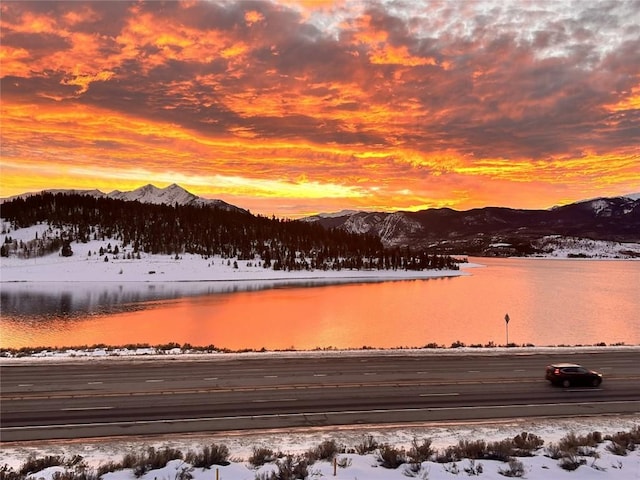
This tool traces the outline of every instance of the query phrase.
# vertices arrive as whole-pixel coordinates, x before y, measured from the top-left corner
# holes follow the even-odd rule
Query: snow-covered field
[[[565,258],[578,257],[595,259],[606,258],[614,258],[629,259],[640,258],[640,243],[634,242],[625,243],[609,241],[593,240],[584,238],[564,237],[557,235],[544,237],[535,243],[536,247],[545,252],[542,256],[548,258]]]
[[[193,479],[251,480],[268,478],[268,473],[277,470],[274,462],[255,469],[248,461],[255,448],[266,447],[276,453],[300,455],[319,446],[323,441],[331,440],[351,453],[370,436],[379,445],[387,444],[395,448],[409,450],[414,440],[419,444],[430,438],[432,448],[439,452],[463,440],[475,440],[496,441],[514,437],[525,431],[539,436],[545,442],[533,457],[518,457],[522,464],[525,478],[533,480],[563,479],[634,480],[640,478],[640,447],[624,456],[615,455],[607,450],[608,440],[589,450],[590,456],[577,456],[585,461],[576,471],[566,471],[560,467],[560,461],[548,457],[546,449],[552,444],[556,444],[569,433],[583,436],[599,430],[604,436],[622,431],[629,431],[640,426],[640,416],[630,417],[602,417],[567,419],[517,419],[509,421],[469,424],[443,424],[337,427],[299,430],[248,432],[235,432],[144,438],[37,442],[18,444],[3,444],[0,455],[0,467],[5,464],[17,470],[30,455],[41,458],[47,455],[63,456],[68,459],[76,455],[82,456],[86,464],[94,469],[109,462],[120,462],[126,453],[141,454],[150,447],[160,450],[168,447],[183,452],[201,452],[204,447],[224,445],[229,449],[230,465],[214,466],[210,469],[194,468],[180,460],[170,462],[166,467],[149,471],[140,479],[176,479],[182,469],[189,469]],[[355,480],[399,480],[408,478],[409,466],[405,464],[394,470],[380,466],[378,453],[374,452],[364,455],[353,453],[338,454],[337,476],[333,477],[334,465],[328,461],[319,461],[310,466],[311,478],[335,478]],[[468,477],[473,467],[479,477],[489,480],[506,478],[499,471],[509,470],[509,464],[500,461],[467,459],[454,462],[438,463],[432,460],[423,462],[415,477],[420,479],[443,480]],[[136,478],[131,468],[103,475],[103,480],[130,480]],[[64,471],[64,467],[50,467],[27,478],[52,480],[56,472]]]
[[[48,281],[103,282],[149,282],[244,281],[285,280],[289,281],[326,279],[359,281],[364,280],[377,281],[426,278],[463,275],[463,271],[436,271],[432,270],[416,271],[394,270],[316,270],[286,271],[263,267],[259,258],[252,261],[222,258],[218,256],[206,259],[198,255],[184,254],[179,256],[140,254],[139,260],[130,248],[119,246],[118,253],[113,253],[117,242],[111,239],[70,244],[74,254],[69,257],[63,257],[57,253],[26,259],[15,256],[0,259],[0,282],[44,282]],[[8,235],[14,240],[25,242],[44,235],[48,225],[37,225],[32,227],[11,231]],[[99,254],[101,247],[105,253]]]
[[[465,275],[464,270],[456,271],[449,270],[443,271],[432,270],[418,271],[392,270],[313,270],[287,271],[264,268],[259,258],[250,261],[216,257],[205,259],[198,255],[184,254],[178,257],[167,255],[133,254],[131,247],[124,247],[112,239],[70,244],[74,254],[68,258],[55,253],[42,257],[22,258],[12,255],[7,258],[0,258],[0,282],[45,282],[49,281],[104,282],[134,282],[267,281],[328,280],[337,281],[381,281]],[[543,258],[566,258],[572,255],[585,255],[589,258],[635,258],[621,254],[621,252],[640,252],[640,244],[596,241],[581,239],[547,237],[543,245],[550,250]],[[49,227],[45,223],[31,227],[10,231],[5,235],[16,241],[28,242],[43,236]],[[8,223],[2,222],[2,230],[8,230]]]

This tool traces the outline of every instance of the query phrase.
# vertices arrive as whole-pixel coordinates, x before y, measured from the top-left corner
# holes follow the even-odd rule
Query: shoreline
[[[164,350],[152,346],[135,348],[112,346],[80,347],[65,347],[57,348],[39,347],[19,349],[0,349],[0,365],[17,364],[32,361],[41,362],[106,361],[156,361],[160,360],[201,361],[224,361],[225,359],[241,357],[246,358],[253,357],[288,358],[342,356],[413,356],[417,357],[468,355],[483,356],[556,354],[561,352],[580,353],[598,353],[615,351],[640,352],[640,345],[577,345],[539,346],[515,346],[475,347],[471,346],[455,347],[443,347],[387,348],[288,350],[199,351],[195,348],[183,350],[180,346]],[[30,350],[37,351],[30,354],[19,354]],[[9,356],[13,351],[17,356]]]
[[[267,281],[379,281],[436,278],[466,275],[465,270],[344,270],[296,270],[286,271],[263,267],[259,259],[249,260],[238,260],[234,258],[223,258],[218,256],[206,259],[194,254],[184,254],[177,259],[159,255],[146,255],[139,259],[112,258],[108,261],[89,256],[85,252],[85,256],[60,257],[55,254],[31,259],[3,258],[0,262],[0,285],[20,283],[74,282],[105,283],[119,282],[124,283],[208,282]]]

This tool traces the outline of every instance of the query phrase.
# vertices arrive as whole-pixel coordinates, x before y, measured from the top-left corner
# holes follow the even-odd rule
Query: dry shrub
[[[271,462],[275,461],[276,457],[272,449],[265,447],[253,447],[252,454],[248,460],[251,465],[256,468]]]
[[[502,475],[508,477],[515,478],[519,478],[524,476],[525,472],[523,463],[521,461],[511,458],[508,463],[508,468],[500,469],[497,471]]]
[[[410,449],[408,453],[408,456],[411,463],[421,463],[427,461],[429,461],[434,454],[434,450],[431,445],[433,440],[429,439],[424,439],[421,444],[414,438]]]
[[[225,466],[230,464],[229,459],[229,449],[224,445],[213,444],[209,446],[205,446],[199,454],[191,451],[186,455],[185,460],[188,463],[197,468],[204,468],[208,469],[215,465]]]
[[[360,455],[365,455],[376,451],[379,445],[372,435],[367,435],[362,442],[355,446],[356,452]]]
[[[324,440],[321,444],[307,452],[307,457],[310,461],[314,462],[320,460],[325,460],[330,461],[334,458],[345,449],[339,447],[335,440]]]
[[[521,434],[517,435],[513,438],[513,445],[515,449],[514,455],[519,456],[532,456],[534,452],[543,446],[544,442],[539,436],[526,432],[522,432]]]
[[[404,449],[391,446],[387,444],[384,444],[379,447],[377,457],[379,465],[388,469],[396,469],[408,461],[406,453]]]

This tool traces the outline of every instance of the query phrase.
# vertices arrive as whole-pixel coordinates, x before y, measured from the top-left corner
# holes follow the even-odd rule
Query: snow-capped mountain
[[[463,211],[448,209],[431,209],[415,212],[346,212],[342,215],[322,214],[302,219],[309,222],[316,222],[328,228],[340,228],[352,233],[368,233],[377,235],[386,247],[407,246],[414,248],[435,248],[443,252],[485,255],[492,254],[529,255],[538,253],[541,240],[550,236],[617,242],[640,242],[640,199],[625,196],[587,200],[546,210],[527,210],[489,207]]]
[[[2,199],[2,202],[12,200],[18,198],[24,198],[41,193],[64,194],[72,194],[89,195],[95,197],[106,197],[119,200],[130,201],[138,201],[142,203],[174,205],[206,205],[213,206],[230,211],[246,212],[246,210],[240,208],[218,199],[208,199],[196,196],[178,185],[173,184],[165,188],[159,188],[151,184],[148,184],[137,189],[130,191],[124,191],[115,190],[107,194],[97,189],[89,190],[74,190],[54,189],[44,190],[40,192],[32,192]]]
[[[180,205],[193,204],[197,202],[199,198],[177,185],[173,184],[165,188],[159,188],[151,184],[149,184],[132,191],[124,192],[117,190],[110,192],[107,196],[114,199],[129,201],[138,201],[142,203],[159,204],[165,204],[172,205],[176,203]]]
[[[172,184],[165,188],[159,188],[151,184],[149,184],[132,191],[124,192],[116,190],[105,195],[110,198],[128,201],[138,201],[142,203],[174,205],[204,205],[215,206],[227,210],[232,210],[245,212],[245,210],[218,199],[206,199],[193,194],[176,184]]]

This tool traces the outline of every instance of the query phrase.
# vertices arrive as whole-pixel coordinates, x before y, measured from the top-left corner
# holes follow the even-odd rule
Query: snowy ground
[[[226,466],[214,466],[211,470],[195,469],[190,472],[194,479],[255,480],[262,473],[273,471],[276,467],[271,463],[255,469],[247,462],[255,447],[265,447],[284,454],[299,455],[316,447],[326,440],[333,440],[339,445],[352,450],[370,436],[379,444],[386,444],[399,448],[409,449],[414,438],[420,444],[426,439],[431,439],[433,449],[440,450],[464,440],[501,440],[514,437],[524,431],[536,434],[544,440],[544,444],[534,457],[519,457],[524,467],[524,478],[532,480],[562,479],[635,480],[640,479],[640,448],[624,456],[613,455],[606,449],[607,441],[598,446],[595,456],[583,457],[587,462],[572,472],[561,469],[559,461],[546,456],[546,447],[556,443],[570,431],[581,436],[598,430],[605,435],[629,430],[640,425],[640,417],[605,417],[547,420],[543,419],[517,420],[471,424],[437,424],[390,426],[366,426],[259,432],[235,432],[148,438],[139,438],[37,442],[18,444],[3,444],[0,456],[0,466],[6,464],[16,470],[31,455],[41,458],[46,455],[56,455],[68,458],[80,454],[89,467],[96,468],[111,461],[120,461],[126,453],[141,453],[149,447],[159,450],[168,447],[184,452],[200,452],[204,446],[223,445],[229,449],[231,464]],[[338,455],[338,463],[346,466],[338,467],[336,478],[356,480],[399,480],[407,478],[407,465],[392,470],[380,467],[376,453],[364,455],[350,453]],[[470,469],[473,464],[468,460],[447,463],[423,462],[417,479],[443,480],[470,476],[464,469]],[[508,469],[508,464],[498,461],[476,460],[475,467],[481,466],[480,479],[505,479],[498,471]],[[164,468],[147,472],[142,479],[175,479],[179,470],[189,466],[181,461],[173,461]],[[333,465],[326,461],[318,461],[311,466],[312,478],[333,477]],[[103,476],[103,480],[128,480],[136,478],[131,470],[120,470]],[[30,477],[50,480],[63,467],[51,467]]]
[[[310,270],[298,271],[275,271],[270,268],[264,269],[259,258],[252,261],[229,259],[217,257],[205,259],[198,255],[184,254],[177,259],[170,255],[149,255],[141,252],[139,260],[130,247],[124,247],[112,239],[70,244],[74,254],[70,257],[63,257],[58,253],[26,259],[14,255],[0,259],[0,282],[45,282],[49,281],[104,282],[134,282],[259,281],[271,280],[278,281],[315,280],[330,279],[334,281],[381,281],[398,279],[413,279],[465,275],[464,271],[347,270],[335,271]],[[633,258],[628,256],[621,256],[620,252],[640,252],[640,244],[595,241],[580,239],[564,239],[556,237],[547,237],[548,248],[554,247],[544,258],[566,258],[570,255],[586,254],[590,258]],[[9,231],[2,240],[7,237],[19,242],[28,242],[47,234],[48,225],[40,224],[31,227]],[[2,230],[8,230],[8,224],[2,221]],[[119,253],[113,253],[117,245]],[[47,235],[56,235],[55,231]],[[99,254],[101,247],[104,254]]]
[[[139,260],[130,247],[118,246],[118,253],[99,253],[101,248],[106,252],[115,250],[117,242],[111,239],[90,241],[86,243],[72,243],[73,256],[63,257],[57,253],[26,259],[15,256],[0,259],[0,282],[44,282],[48,281],[103,282],[176,282],[218,281],[315,280],[327,279],[360,281],[365,280],[377,281],[426,278],[463,275],[463,271],[354,270],[330,270],[276,271],[271,268],[264,268],[259,259],[251,261],[222,258],[218,256],[207,259],[191,254],[180,255],[178,259],[169,255],[149,255],[141,252]],[[48,225],[37,225],[31,227],[12,231],[7,234],[13,240],[26,242],[44,236]]]
[[[562,237],[558,235],[544,237],[535,243],[535,246],[546,253],[541,256],[549,258],[569,258],[578,256],[591,259],[608,258],[635,259],[640,258],[640,243],[635,242],[625,243],[609,241],[593,240],[584,238],[566,237]]]

